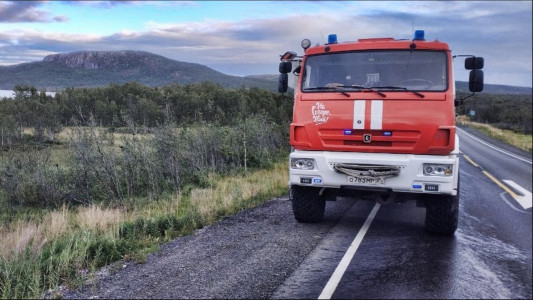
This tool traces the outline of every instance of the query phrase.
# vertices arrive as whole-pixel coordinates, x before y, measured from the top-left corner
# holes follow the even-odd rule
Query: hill
[[[47,56],[41,61],[8,66],[0,66],[0,89],[10,90],[17,84],[31,85],[40,89],[45,88],[49,91],[59,90],[69,87],[85,87],[106,86],[112,83],[119,84],[135,81],[148,86],[162,86],[176,83],[183,84],[199,83],[205,81],[210,81],[218,83],[227,88],[258,87],[273,90],[277,90],[277,82],[253,77],[242,77],[227,75],[200,64],[176,61],[156,54],[142,51],[131,51],[84,51],[51,55]]]
[[[492,84],[484,84],[484,88],[482,93],[491,94],[532,94],[532,88],[528,87],[523,87],[506,85]],[[469,92],[468,87],[468,82],[456,81],[456,90],[459,92]]]

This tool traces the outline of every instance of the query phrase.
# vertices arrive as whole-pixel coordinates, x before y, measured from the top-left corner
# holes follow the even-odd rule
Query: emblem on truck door
[[[370,143],[371,141],[371,134],[364,134],[363,137],[363,142],[366,143]]]

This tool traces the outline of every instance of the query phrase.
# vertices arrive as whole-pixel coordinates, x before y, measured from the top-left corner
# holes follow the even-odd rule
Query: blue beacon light
[[[337,41],[337,35],[335,34],[329,34],[328,37],[328,44],[335,44],[339,43]]]
[[[414,39],[412,40],[421,40],[421,41],[425,40],[425,36],[423,35],[425,35],[424,30],[416,30],[414,34]]]

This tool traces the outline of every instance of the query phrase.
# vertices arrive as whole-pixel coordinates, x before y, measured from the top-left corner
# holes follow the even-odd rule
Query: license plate
[[[384,179],[383,177],[369,178],[360,178],[349,176],[347,178],[348,183],[351,184],[367,184],[380,185],[384,184]]]

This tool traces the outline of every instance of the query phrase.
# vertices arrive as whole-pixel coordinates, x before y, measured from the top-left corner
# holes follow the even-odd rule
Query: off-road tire
[[[291,198],[293,213],[297,221],[301,223],[316,223],[322,221],[324,215],[326,202],[324,198],[319,196],[320,189],[313,187],[291,186],[290,194]]]
[[[440,196],[435,196],[426,200],[426,210],[425,227],[428,232],[443,235],[453,235],[458,227],[459,207],[459,196],[448,196],[450,195]]]

